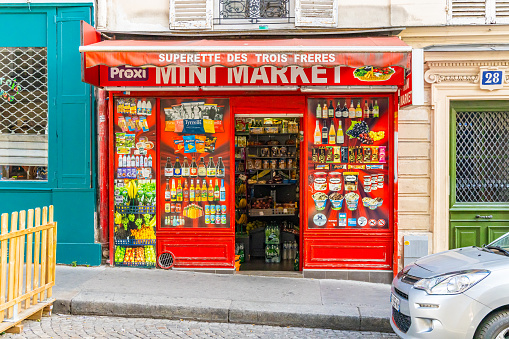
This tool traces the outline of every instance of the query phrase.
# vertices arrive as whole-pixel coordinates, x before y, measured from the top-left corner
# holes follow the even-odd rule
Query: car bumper
[[[450,295],[428,295],[425,291],[413,288],[413,287],[400,281],[396,278],[391,289],[392,293],[396,295],[400,302],[400,310],[399,314],[394,312],[391,318],[391,325],[394,330],[401,338],[454,339],[472,338],[481,315],[489,313],[489,308],[464,294]],[[408,295],[408,300],[395,292],[395,288]],[[405,333],[405,325],[409,325],[408,329]]]

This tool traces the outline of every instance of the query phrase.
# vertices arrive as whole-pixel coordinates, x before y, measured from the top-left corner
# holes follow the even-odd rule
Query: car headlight
[[[415,283],[414,288],[425,290],[429,294],[458,294],[464,292],[489,275],[491,271],[483,270],[470,270],[468,271],[454,272],[441,275],[435,277],[422,279]]]

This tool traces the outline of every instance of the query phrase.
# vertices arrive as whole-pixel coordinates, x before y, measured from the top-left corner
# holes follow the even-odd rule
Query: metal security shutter
[[[212,29],[213,5],[213,0],[170,0],[170,29]]]
[[[295,26],[332,27],[338,27],[338,0],[295,0]]]
[[[449,5],[449,24],[486,24],[486,1],[490,0],[450,0]]]

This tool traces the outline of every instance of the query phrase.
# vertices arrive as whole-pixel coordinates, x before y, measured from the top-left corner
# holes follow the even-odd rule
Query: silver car
[[[509,338],[509,232],[488,245],[481,247],[468,247],[451,250],[424,257],[405,267],[393,280],[391,291],[391,305],[392,309],[391,326],[401,338],[429,338],[446,339],[465,338],[500,339]]]

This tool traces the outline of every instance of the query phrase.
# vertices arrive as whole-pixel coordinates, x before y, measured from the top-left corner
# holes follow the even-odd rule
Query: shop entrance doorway
[[[235,208],[236,254],[241,264],[241,271],[299,271],[300,219],[301,193],[300,189],[301,167],[300,155],[302,114],[281,113],[261,114],[235,114]]]

